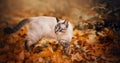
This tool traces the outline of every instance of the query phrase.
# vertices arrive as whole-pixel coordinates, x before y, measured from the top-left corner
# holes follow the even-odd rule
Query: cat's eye
[[[55,26],[55,33],[59,31],[60,27],[61,26],[56,25],[58,26]]]
[[[63,28],[59,31],[61,32],[65,32],[66,29]]]

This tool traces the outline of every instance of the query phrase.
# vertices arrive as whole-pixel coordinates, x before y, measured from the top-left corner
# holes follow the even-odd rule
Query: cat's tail
[[[25,19],[23,20],[14,27],[12,28],[8,27],[4,28],[4,32],[5,34],[9,34],[17,32],[20,28],[30,21],[29,19]]]

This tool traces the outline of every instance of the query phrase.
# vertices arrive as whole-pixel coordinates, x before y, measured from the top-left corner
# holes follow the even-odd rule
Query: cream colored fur
[[[36,42],[43,38],[50,38],[55,39],[59,41],[59,40],[63,39],[69,42],[71,42],[71,41],[73,34],[73,28],[70,22],[67,23],[69,23],[68,26],[69,24],[68,28],[65,33],[55,33],[54,28],[55,30],[55,26],[57,25],[56,17],[48,17],[44,16],[41,16],[37,17],[33,17],[29,18],[30,22],[28,24],[29,28],[28,26],[28,31],[27,38],[26,38],[28,41],[27,45],[30,47],[32,45],[36,43],[38,43]],[[65,20],[60,20],[60,22],[63,22]]]

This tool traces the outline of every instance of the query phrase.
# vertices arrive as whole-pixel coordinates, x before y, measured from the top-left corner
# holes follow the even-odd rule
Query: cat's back
[[[32,41],[35,41],[43,37],[50,37],[55,38],[56,37],[54,32],[54,28],[57,23],[56,18],[54,17],[42,16],[38,16],[40,17],[33,17],[29,18],[30,20],[29,24],[27,25],[29,25],[28,30],[28,38],[32,39],[34,40]],[[32,38],[29,37],[34,37]],[[33,38],[34,38],[35,39],[33,39]]]
[[[46,24],[52,24],[52,23],[56,24],[57,23],[56,18],[57,17],[44,16],[37,16],[39,17],[34,17],[28,18],[31,20],[30,23],[43,24],[43,23]]]
[[[34,29],[38,30],[36,29],[49,30],[47,31],[53,30],[55,26],[57,23],[57,21],[55,17],[44,16],[41,16],[37,17],[32,17],[28,19],[30,19],[29,28],[31,30],[36,30]]]

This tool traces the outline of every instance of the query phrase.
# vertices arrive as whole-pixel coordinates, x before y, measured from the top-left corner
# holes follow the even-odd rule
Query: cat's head
[[[55,33],[57,34],[61,33],[65,33],[68,28],[68,24],[69,26],[68,21],[64,20],[57,20],[57,25],[55,27]]]

